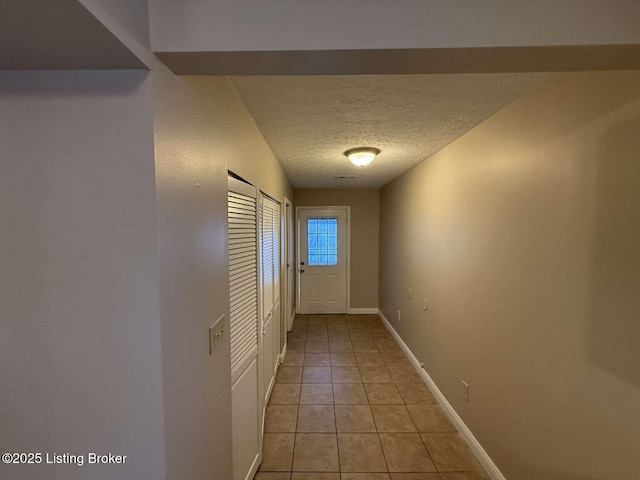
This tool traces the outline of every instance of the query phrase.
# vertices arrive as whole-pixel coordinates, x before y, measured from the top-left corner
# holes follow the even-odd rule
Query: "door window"
[[[338,222],[337,218],[309,218],[307,227],[308,237],[308,266],[336,266],[338,263]]]

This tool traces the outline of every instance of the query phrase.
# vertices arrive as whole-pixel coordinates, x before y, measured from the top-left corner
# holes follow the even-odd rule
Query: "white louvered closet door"
[[[280,350],[280,306],[279,302],[280,294],[280,204],[268,196],[263,194],[261,199],[260,212],[260,218],[261,282],[262,320],[262,365],[264,402],[267,403],[271,389],[274,383],[277,370]]]
[[[281,244],[280,246],[281,233],[280,210],[280,204],[275,204],[273,212],[273,246],[274,268],[273,274],[274,294],[274,305],[278,303],[280,298],[280,252]]]
[[[261,207],[262,211],[261,224],[262,255],[263,303],[263,313],[267,316],[272,312],[274,301],[274,259],[273,246],[274,242],[273,219],[273,209],[270,204],[274,202],[264,196]]]
[[[260,390],[259,338],[258,267],[258,232],[256,188],[229,176],[228,206],[229,280],[232,401],[233,452],[233,480],[242,480],[252,478],[260,462],[261,456],[262,424],[262,394]]]
[[[232,377],[236,377],[250,358],[254,357],[257,353],[258,344],[257,263],[257,233],[256,198],[229,190],[228,197],[230,301],[230,315],[231,359]]]

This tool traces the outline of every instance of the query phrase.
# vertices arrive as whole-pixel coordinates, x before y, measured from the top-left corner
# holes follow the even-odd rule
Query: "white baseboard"
[[[378,309],[377,313],[387,329],[392,335],[405,353],[424,381],[436,399],[458,430],[470,448],[489,475],[492,480],[506,480],[503,475],[484,449],[445,397],[425,370],[412,352],[380,310]]]
[[[295,310],[294,310],[291,315],[290,319],[288,320],[287,331],[291,331],[295,318],[296,315]]]
[[[265,409],[267,404],[268,405],[273,388],[275,384],[275,381],[279,365],[279,362],[276,362],[276,366],[275,367],[273,376],[270,381],[265,398]]]
[[[348,314],[378,314],[379,310],[378,308],[349,308],[348,310]]]
[[[260,452],[255,458],[251,468],[248,473],[245,479],[246,480],[252,480],[255,476],[262,460],[262,453]]]

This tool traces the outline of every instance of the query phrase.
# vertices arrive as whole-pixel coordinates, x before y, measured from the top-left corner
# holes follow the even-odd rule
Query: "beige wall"
[[[232,170],[283,203],[285,195],[292,196],[292,190],[280,166],[244,106],[226,78],[175,77],[159,71],[155,76],[155,127],[159,257],[161,270],[161,310],[163,326],[165,424],[168,479],[192,479],[231,478],[231,398],[229,336],[209,357],[208,344],[208,326],[222,315],[226,315],[227,333],[229,320],[227,225],[227,168]]]
[[[277,200],[284,206],[284,198],[293,198],[293,190],[280,164],[264,139],[253,118],[248,112],[229,80],[225,77],[189,76],[184,78],[193,90],[203,97],[208,99],[212,107],[211,115],[215,122],[215,129],[210,132],[223,149],[228,168]]]
[[[214,123],[210,127],[213,141],[217,143],[227,168],[251,183],[270,196],[280,202],[284,243],[285,213],[285,198],[293,200],[293,189],[282,167],[267,143],[252,117],[247,110],[227,77],[190,76],[182,77],[189,87],[209,104],[208,112]],[[280,299],[284,303],[285,295],[284,254],[280,255],[281,265]],[[284,345],[286,333],[285,322],[285,309],[281,307],[281,349]]]
[[[0,478],[64,479],[164,478],[161,327],[159,309],[152,115],[153,86],[147,71],[0,72],[0,279],[0,443],[3,451],[84,454],[90,451],[129,455],[125,465],[100,466],[50,465],[0,465]]]
[[[381,238],[380,293],[382,310],[508,479],[527,480],[635,480],[640,470],[640,363],[638,355],[640,296],[640,161],[640,72],[559,74],[542,81],[528,93],[437,154],[381,190]],[[470,383],[470,403],[461,400],[461,379]],[[429,298],[429,312],[422,312],[420,298]],[[407,300],[407,288],[414,289],[414,300]],[[402,321],[395,321],[395,310],[402,310]]]
[[[392,2],[381,0],[363,0],[319,2],[276,2],[267,9],[261,0],[246,0],[240,3],[232,0],[203,1],[199,0],[154,0],[149,2],[152,43],[155,51],[211,52],[222,51],[265,51],[430,48],[484,47],[488,46],[636,44],[640,37],[636,21],[640,8],[635,0],[566,0],[526,2],[459,0],[454,2],[399,0]],[[370,28],[373,24],[385,28]],[[251,28],[237,28],[249,24]]]
[[[228,273],[226,229],[226,199],[227,177],[224,148],[215,135],[217,121],[213,114],[215,103],[191,89],[188,82],[159,71],[154,76],[154,117],[158,232],[158,254],[160,266],[160,300],[163,331],[163,359],[166,459],[167,479],[190,478],[206,479],[216,474],[231,478],[231,414],[230,349],[228,336],[209,356],[208,327],[222,315],[228,320]]]
[[[229,337],[209,356],[207,327],[223,314],[228,325],[227,197],[227,165],[281,201],[293,192],[276,160],[226,78],[206,80],[176,78],[159,64],[154,72],[7,72],[0,74],[1,135],[0,218],[5,228],[0,238],[0,315],[0,355],[7,379],[0,383],[2,393],[0,443],[12,451],[30,451],[84,453],[91,451],[129,454],[127,464],[101,468],[61,466],[46,465],[17,467],[0,464],[0,476],[40,479],[62,474],[66,478],[112,478],[123,475],[138,478],[198,479],[231,478],[231,414]]]
[[[66,465],[0,465],[0,478],[65,479],[95,478],[190,479],[232,479],[231,442],[230,348],[228,335],[209,356],[208,326],[225,314],[228,327],[227,168],[231,168],[280,201],[293,194],[290,184],[254,123],[225,77],[208,80],[175,78],[144,47],[144,22],[119,23],[145,3],[91,1],[92,8],[107,6],[108,28],[149,61],[153,71],[47,72],[0,72],[0,317],[0,424],[0,442],[5,452],[118,453],[128,456],[126,464],[99,467]]]
[[[349,190],[345,189],[295,189],[295,206],[351,206],[350,254],[351,258],[350,273],[351,308],[374,308],[378,306],[378,265],[379,209],[379,190],[375,189]]]

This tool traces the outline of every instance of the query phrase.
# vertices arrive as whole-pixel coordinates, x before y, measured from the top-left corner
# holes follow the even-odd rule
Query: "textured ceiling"
[[[369,75],[347,76],[257,76],[231,77],[232,82],[293,184],[297,188],[373,188],[382,186],[447,145],[521,95],[539,78],[541,74],[454,74],[450,75]],[[342,155],[345,150],[359,146],[374,146],[383,152],[367,167],[355,167]],[[354,180],[335,180],[337,175],[357,175]]]

